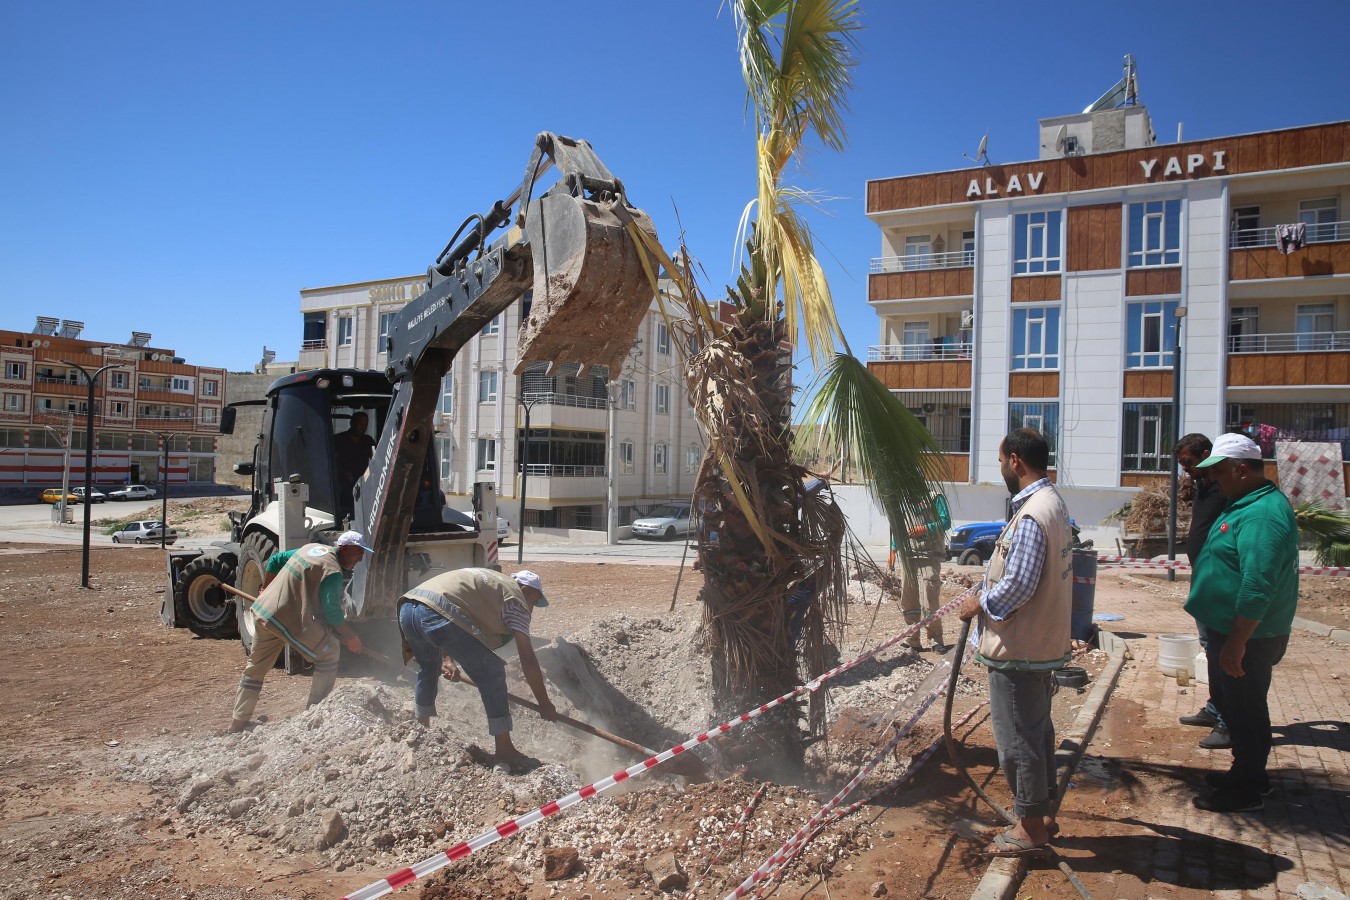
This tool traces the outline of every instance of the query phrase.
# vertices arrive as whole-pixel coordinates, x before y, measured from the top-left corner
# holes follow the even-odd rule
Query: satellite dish
[[[1067,139],[1067,124],[1062,124],[1058,129],[1055,140],[1055,150],[1059,153],[1063,153]]]
[[[988,134],[987,130],[979,144],[976,156],[972,157],[967,154],[963,154],[964,157],[980,165],[985,166],[990,165],[990,161],[987,154]]]

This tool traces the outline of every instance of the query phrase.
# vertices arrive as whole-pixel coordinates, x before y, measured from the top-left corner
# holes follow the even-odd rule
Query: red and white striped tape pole
[[[695,736],[644,761],[484,832],[470,840],[453,846],[437,854],[370,884],[354,893],[346,895],[342,900],[372,900],[390,893],[449,864],[471,854],[609,789],[633,776],[643,774],[661,763],[749,721],[805,692],[818,690],[824,682],[855,667],[916,633],[932,621],[949,613],[979,588],[976,584],[931,614],[874,648],[779,697]]]
[[[1097,556],[1098,564],[1107,567],[1140,567],[1190,569],[1191,565],[1187,562],[1179,560],[1157,560],[1150,558],[1143,558],[1116,556]],[[1339,566],[1299,566],[1298,573],[1305,575],[1350,577],[1350,567]],[[1075,577],[1073,581],[1083,583],[1082,579]]]

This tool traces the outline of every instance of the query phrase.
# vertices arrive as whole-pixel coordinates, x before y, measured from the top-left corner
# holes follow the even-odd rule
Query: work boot
[[[1217,716],[1216,716],[1206,708],[1192,715],[1181,716],[1179,719],[1180,724],[1192,726],[1213,728],[1219,724]]]
[[[1198,746],[1203,749],[1212,750],[1228,749],[1232,747],[1229,731],[1226,727],[1216,725],[1209,735],[1208,735],[1199,742]]]
[[[1205,776],[1205,781],[1209,787],[1216,791],[1237,790],[1231,772],[1207,772]],[[1272,795],[1274,789],[1267,774],[1257,792],[1262,798]]]
[[[1197,797],[1193,799],[1193,805],[1197,808],[1208,811],[1227,813],[1235,812],[1258,811],[1264,809],[1264,803],[1260,795],[1255,792],[1241,792],[1231,789],[1221,789],[1206,797]]]

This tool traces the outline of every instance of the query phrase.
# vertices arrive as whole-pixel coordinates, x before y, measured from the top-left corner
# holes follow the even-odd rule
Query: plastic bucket
[[[1201,651],[1197,634],[1173,633],[1174,634],[1159,634],[1159,665],[1163,675],[1176,676],[1183,671],[1190,678],[1195,675],[1195,657]]]
[[[1075,640],[1087,641],[1091,639],[1093,631],[1093,617],[1095,598],[1095,583],[1097,574],[1098,562],[1095,550],[1074,549],[1072,553],[1072,570],[1073,574],[1072,593],[1071,638]]]
[[[1207,655],[1205,650],[1201,649],[1194,659],[1195,673],[1195,680],[1201,684],[1209,684],[1208,673]]]

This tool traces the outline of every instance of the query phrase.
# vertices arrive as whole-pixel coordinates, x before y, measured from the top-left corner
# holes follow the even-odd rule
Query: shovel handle
[[[256,602],[257,598],[228,584],[221,582],[220,587],[229,593],[236,595],[251,602]]]

